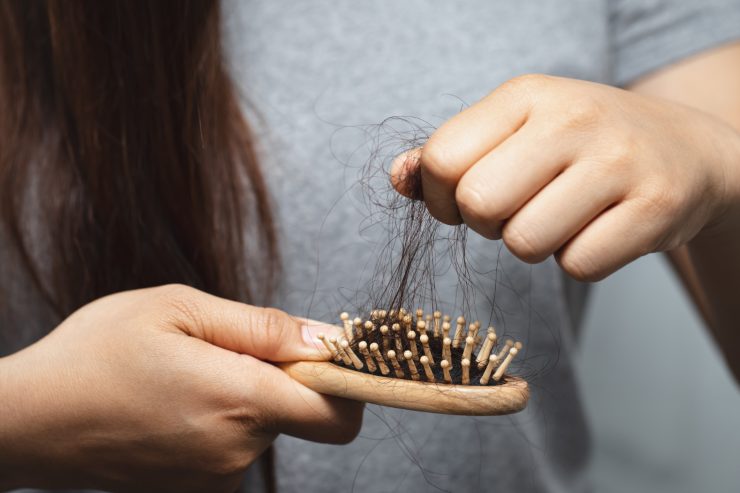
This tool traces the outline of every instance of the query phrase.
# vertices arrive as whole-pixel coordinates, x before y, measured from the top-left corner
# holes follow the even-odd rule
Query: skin
[[[317,332],[333,333],[334,327],[292,318],[279,310],[259,308],[224,300],[187,287],[175,285],[120,293],[97,300],[77,311],[41,341],[0,361],[0,491],[21,487],[60,488],[92,488],[110,491],[234,492],[245,470],[280,432],[315,441],[340,444],[350,442],[360,430],[362,404],[318,394],[301,385],[266,361],[323,360],[329,356],[324,348],[310,341]]]
[[[740,292],[740,118],[740,45],[734,45],[703,54],[636,83],[631,92],[596,84],[544,76],[527,76],[513,79],[441,127],[424,147],[397,159],[392,179],[401,193],[408,193],[403,177],[421,168],[424,201],[434,216],[450,225],[464,221],[488,239],[502,238],[510,250],[525,261],[538,262],[553,254],[566,272],[581,280],[599,280],[639,256],[656,251],[670,252],[737,377],[740,373],[740,343],[734,321],[740,320],[735,293]],[[312,341],[313,334],[333,328],[298,320],[282,312],[226,301],[179,285],[119,293],[84,306],[42,340],[0,362],[0,487],[92,488],[119,491],[234,491],[245,469],[281,432],[320,442],[346,443],[359,433],[362,405],[317,394],[292,380],[268,362],[327,359],[328,355]]]
[[[598,281],[644,254],[668,251],[724,353],[736,380],[740,377],[740,336],[737,326],[740,314],[740,186],[740,43],[736,43],[703,54],[655,74],[635,84],[630,91],[594,83],[533,74],[512,79],[440,127],[424,146],[397,157],[391,175],[398,192],[410,195],[405,177],[421,172],[422,196],[432,216],[447,224],[465,223],[487,239],[502,239],[512,253],[526,262],[537,263],[552,255],[569,276],[585,281]]]

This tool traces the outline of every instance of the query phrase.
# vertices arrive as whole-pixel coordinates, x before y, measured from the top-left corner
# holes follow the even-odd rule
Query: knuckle
[[[549,253],[540,237],[532,226],[525,223],[517,222],[504,226],[503,235],[504,242],[513,254],[526,262],[533,263],[542,261]]]
[[[553,84],[556,78],[542,74],[532,73],[534,74],[525,74],[514,77],[506,81],[493,91],[489,96],[491,97],[495,94],[504,94],[506,97],[518,100],[523,99],[533,101],[539,98],[547,88]]]
[[[455,194],[455,198],[462,215],[473,220],[482,222],[489,221],[502,220],[508,218],[511,212],[505,206],[500,194],[492,190],[481,190],[480,183],[471,183],[467,180],[463,179],[456,189]]]
[[[501,237],[496,226],[499,220],[502,219],[501,208],[492,200],[485,198],[477,186],[465,184],[461,184],[455,191],[455,200],[461,215],[465,222],[470,227],[485,237],[491,239],[497,239]]]
[[[182,284],[174,283],[160,286],[155,289],[159,295],[163,297],[168,299],[183,298],[191,298],[197,290],[189,286]]]
[[[640,151],[638,141],[636,137],[627,132],[617,132],[606,143],[610,153],[610,158],[608,161],[611,166],[618,169],[622,169],[627,165],[634,161],[635,157],[640,155]]]
[[[577,251],[570,249],[559,256],[558,261],[562,269],[570,276],[578,281],[587,282],[595,282],[601,280],[608,274],[599,264],[596,260],[595,256],[582,248]]]
[[[586,187],[597,187],[602,190],[607,195],[617,194],[624,191],[625,183],[629,178],[625,175],[623,164],[611,158],[605,159],[598,157],[590,157],[586,159],[582,159],[576,164],[575,172],[578,172],[579,185]]]
[[[261,331],[263,336],[262,340],[272,341],[276,347],[289,343],[289,333],[288,328],[292,319],[284,312],[278,309],[269,307],[255,310],[253,319],[250,324],[253,330]]]
[[[542,87],[552,81],[552,77],[543,74],[535,73],[531,73],[529,74],[523,74],[512,78],[505,82],[502,87],[509,90],[522,90],[527,91],[532,90],[536,90]]]
[[[424,173],[435,179],[447,182],[451,177],[451,172],[458,159],[453,154],[450,147],[444,144],[443,139],[438,131],[427,141],[421,150],[420,162]]]
[[[600,106],[597,102],[590,98],[583,98],[570,105],[567,109],[560,112],[559,120],[562,128],[569,130],[582,130],[593,126],[601,119],[601,111]]]
[[[473,186],[465,181],[462,181],[456,189],[455,194],[455,200],[462,215],[468,219],[479,220],[487,218],[490,214],[490,207],[483,198],[477,187]]]
[[[154,298],[154,309],[159,310],[163,307],[177,320],[193,324],[198,324],[202,321],[200,304],[197,299],[198,290],[189,286],[180,284],[171,284],[156,288],[157,292]]]
[[[533,134],[533,142],[544,146],[559,145],[563,138],[562,129],[556,125],[550,124],[550,119],[543,119],[544,123],[537,121],[531,121],[525,124],[526,130]]]
[[[661,218],[673,215],[680,207],[682,201],[679,192],[668,184],[652,183],[646,187],[640,196],[638,205],[640,209],[640,215],[649,218]]]

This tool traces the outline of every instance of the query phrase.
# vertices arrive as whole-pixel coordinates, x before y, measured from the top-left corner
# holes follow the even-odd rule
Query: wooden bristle
[[[363,364],[359,358],[354,352],[350,346],[348,340],[342,340],[340,344],[342,348],[347,355],[350,359],[355,368],[359,370],[363,368]]]
[[[343,312],[340,314],[340,318],[343,324],[344,331],[345,333],[345,337],[350,338],[351,338],[352,334],[352,327],[349,315],[347,312]]]
[[[496,338],[495,333],[488,332],[485,340],[476,360],[480,369],[487,365],[488,360],[492,350],[495,344]]]
[[[420,335],[426,333],[427,326],[426,322],[422,320],[418,320],[416,325],[417,331]]]
[[[400,332],[401,328],[399,324],[395,322],[392,326],[392,329],[394,333],[396,351],[401,352],[403,351],[403,346]]]
[[[418,360],[419,356],[418,354],[418,350],[416,342],[416,334],[414,331],[410,331],[407,333],[407,337],[410,351],[412,355],[414,360]]]
[[[330,353],[335,362],[359,370],[367,369],[366,373],[390,376],[392,367],[396,378],[437,383],[453,384],[453,372],[456,363],[460,365],[460,376],[455,375],[455,383],[470,385],[472,376],[475,385],[490,385],[503,379],[514,358],[522,348],[522,343],[508,339],[497,348],[498,337],[493,325],[481,334],[481,323],[476,320],[467,324],[464,316],[457,317],[454,335],[452,332],[449,315],[444,315],[438,310],[426,312],[420,307],[411,313],[402,308],[385,310],[377,308],[370,311],[368,319],[363,322],[359,317],[352,319],[347,312],[340,313],[345,335],[338,338],[328,337],[322,333],[316,336]],[[438,363],[442,370],[435,375],[434,368]]]
[[[342,345],[338,342],[336,338],[332,337],[330,341],[337,349],[339,355],[343,362],[347,366],[352,366],[352,360],[344,350]]]
[[[465,340],[465,346],[462,358],[470,360],[474,347],[475,341],[474,337],[468,336]]]
[[[330,353],[335,361],[338,362],[342,360],[336,348],[326,337],[324,333],[317,334],[317,338],[323,343],[326,348]]]
[[[500,361],[503,360],[508,353],[510,349],[514,346],[514,341],[510,339],[507,339],[503,347],[500,351],[498,355],[498,358]]]
[[[420,378],[417,368],[415,364],[413,355],[411,351],[406,350],[403,355],[407,362],[411,376],[413,380],[419,380]]]
[[[478,321],[473,321],[475,322],[471,323],[469,327],[467,336],[470,337],[476,338],[480,327],[480,322]]]
[[[382,375],[386,375],[389,374],[390,370],[382,356],[380,352],[379,347],[377,343],[371,343],[369,348],[372,355],[375,359],[380,370]]]
[[[491,355],[487,361],[486,368],[479,382],[483,385],[487,385],[489,381],[495,365],[497,359],[497,355]]]
[[[436,380],[433,373],[429,363],[429,360],[427,356],[422,356],[420,359],[420,363],[421,363],[424,369],[425,374],[428,381],[433,383],[437,381]]]
[[[358,346],[360,351],[364,358],[368,368],[369,372],[374,372],[378,369],[368,349],[368,345],[366,341],[361,341]]]
[[[388,358],[392,365],[394,369],[395,373],[398,378],[404,378],[405,375],[398,361],[396,356],[396,352],[390,349],[387,354]]]
[[[420,336],[420,342],[421,342],[424,354],[427,358],[431,366],[435,366],[435,361],[428,343],[430,338],[425,334]]]
[[[402,322],[403,320],[403,325],[405,332],[407,332],[412,329],[412,317],[409,315],[407,315],[403,317]]]
[[[509,351],[505,359],[496,370],[493,376],[494,381],[498,381],[501,379],[509,365],[518,352],[518,350],[516,347],[512,347]]]
[[[388,335],[389,334],[389,330],[387,325],[383,325],[380,327],[380,331],[382,338],[383,349],[384,353],[388,353],[386,352],[391,348],[389,347],[390,341]]]
[[[443,371],[443,374],[445,383],[451,384],[453,382],[452,381],[449,369],[449,363],[447,360],[443,360],[439,363]]]
[[[375,327],[372,321],[369,320],[364,323],[363,329],[364,327],[364,333],[363,337],[369,337]]]
[[[443,339],[443,351],[442,358],[447,361],[451,369],[453,367],[452,363],[451,352],[451,338],[447,337]]]
[[[463,338],[463,332],[465,324],[465,319],[463,316],[459,316],[457,319],[456,329],[453,341],[453,348],[459,348],[461,342]]]

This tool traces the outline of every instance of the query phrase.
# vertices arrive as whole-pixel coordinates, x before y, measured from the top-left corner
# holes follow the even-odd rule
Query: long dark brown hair
[[[278,265],[275,234],[266,187],[255,157],[253,143],[222,56],[218,0],[119,1],[5,0],[0,3],[0,212],[3,225],[33,280],[61,318],[90,300],[117,291],[178,281],[232,299],[261,302],[271,290]]]

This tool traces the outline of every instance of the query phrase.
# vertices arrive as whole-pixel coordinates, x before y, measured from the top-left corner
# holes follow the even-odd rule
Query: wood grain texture
[[[343,368],[328,362],[295,362],[278,364],[282,369],[297,381],[317,392],[333,396],[398,408],[444,414],[473,415],[481,416],[510,414],[523,410],[530,396],[527,382],[517,377],[506,376],[504,383],[492,386],[476,386],[454,385],[414,381],[371,375]]]

